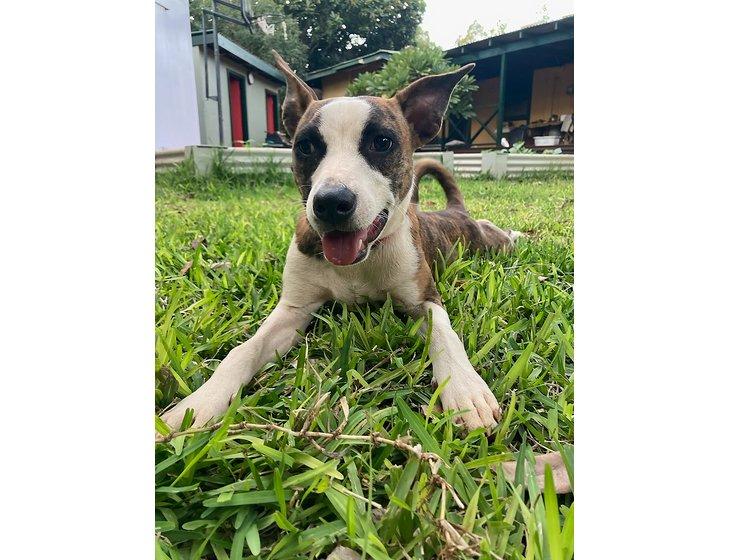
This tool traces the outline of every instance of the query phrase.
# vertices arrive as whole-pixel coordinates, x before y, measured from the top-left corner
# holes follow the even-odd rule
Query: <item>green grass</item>
[[[259,374],[229,410],[226,422],[272,423],[298,431],[308,422],[311,430],[332,432],[343,422],[343,434],[378,434],[391,439],[406,437],[441,456],[439,472],[464,504],[461,510],[450,491],[444,496],[444,519],[484,558],[572,558],[573,497],[538,492],[530,468],[512,486],[493,465],[507,456],[564,449],[572,457],[573,427],[573,180],[545,175],[521,181],[461,180],[460,184],[472,215],[529,234],[513,254],[459,259],[438,275],[438,286],[453,323],[475,365],[501,403],[505,414],[494,437],[487,439],[480,429],[467,435],[433,407],[430,369],[425,344],[416,333],[418,325],[394,312],[391,304],[367,306],[329,305],[321,310],[301,345]],[[225,426],[217,431],[180,436],[156,447],[156,548],[158,558],[323,558],[338,542],[369,558],[469,557],[470,552],[449,544],[448,530],[439,520],[442,505],[441,486],[431,484],[429,465],[398,449],[366,442],[318,441],[260,429],[227,430]],[[157,176],[156,320],[156,403],[158,411],[202,385],[230,349],[250,337],[278,301],[285,255],[299,207],[297,191],[290,181],[270,170],[246,178],[219,171],[209,179],[197,179],[185,168]],[[436,182],[422,185],[422,208],[440,209],[445,201]]]

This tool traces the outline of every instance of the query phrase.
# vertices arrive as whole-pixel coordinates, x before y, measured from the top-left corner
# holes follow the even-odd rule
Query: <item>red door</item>
[[[244,145],[245,139],[245,134],[243,116],[242,84],[240,79],[233,76],[229,76],[229,94],[231,121],[232,141],[233,147],[240,147]]]
[[[273,134],[276,130],[276,96],[268,91],[266,94],[266,106],[267,128],[267,134]]]

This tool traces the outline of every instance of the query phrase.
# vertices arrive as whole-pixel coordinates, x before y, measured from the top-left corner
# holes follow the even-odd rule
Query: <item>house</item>
[[[207,29],[204,46],[202,31],[191,32],[188,0],[161,0],[156,3],[156,150],[175,150],[185,146],[206,145],[241,146],[247,143],[258,146],[268,143],[282,145],[277,132],[280,128],[279,91],[285,84],[285,78],[276,68],[242,48],[223,35],[218,33],[220,93],[220,115],[217,94],[213,32]]]
[[[221,110],[219,125],[218,102],[216,98],[216,70],[212,32],[207,31],[204,45],[202,31],[192,32],[192,55],[197,95],[201,144],[241,147],[247,143],[258,146],[265,144],[268,140],[278,140],[276,132],[280,129],[279,90],[285,83],[285,78],[275,67],[255,56],[221,34],[218,35],[220,58]]]
[[[527,140],[526,145],[541,146],[558,145],[548,141],[553,137],[564,151],[573,150],[574,76],[574,17],[570,16],[562,19],[532,26],[523,29],[464,45],[445,51],[446,57],[455,63],[461,65],[473,62],[476,66],[471,74],[476,78],[478,89],[473,95],[476,117],[468,120],[450,119],[441,136],[442,145],[450,140],[455,147],[474,148],[493,147],[500,144],[503,137],[511,144],[520,140]]]
[[[438,137],[427,149],[447,149],[457,151],[471,151],[504,145],[502,138],[511,145],[518,141],[524,141],[528,147],[560,147],[565,152],[573,152],[573,48],[574,44],[573,15],[559,20],[539,24],[444,51],[446,58],[459,65],[473,62],[477,65],[471,73],[476,79],[478,90],[473,93],[475,117],[468,119],[449,118]],[[307,83],[320,90],[323,98],[345,95],[347,86],[362,72],[377,70],[389,60],[393,51],[378,51],[372,54],[308,73],[306,77]]]
[[[334,97],[345,96],[347,87],[356,77],[365,72],[373,72],[381,69],[395,51],[382,49],[377,51],[324,68],[310,72],[305,77],[307,83],[315,89],[322,99]]]

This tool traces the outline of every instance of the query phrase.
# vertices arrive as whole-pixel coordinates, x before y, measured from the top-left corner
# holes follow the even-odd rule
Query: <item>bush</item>
[[[366,72],[357,77],[348,88],[348,95],[367,95],[391,97],[398,91],[417,79],[424,76],[443,73],[459,69],[458,65],[451,64],[446,60],[440,47],[425,39],[420,39],[414,46],[410,46],[393,55],[381,70],[377,72]],[[452,95],[447,113],[457,117],[470,118],[474,116],[471,92],[477,89],[476,82],[472,76],[467,75],[457,85]]]

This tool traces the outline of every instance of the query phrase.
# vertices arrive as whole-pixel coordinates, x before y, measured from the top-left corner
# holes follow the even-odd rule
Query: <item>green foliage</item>
[[[550,21],[550,17],[549,12],[547,7],[547,3],[546,3],[541,6],[541,8],[539,12],[539,18],[536,23],[541,24],[546,23]]]
[[[464,36],[458,36],[456,43],[458,47],[476,41],[487,38],[488,34],[487,30],[476,20],[474,20],[467,29],[467,30]]]
[[[380,71],[361,73],[348,87],[348,95],[367,95],[391,97],[398,91],[420,77],[452,71],[458,69],[458,65],[451,64],[446,60],[440,46],[422,37],[415,45],[407,47],[392,56]],[[457,85],[451,97],[448,112],[459,117],[469,118],[474,116],[471,92],[477,89],[476,82],[473,76],[467,75]]]
[[[251,6],[255,15],[267,16],[267,21],[274,26],[274,33],[270,35],[264,34],[255,23],[251,32],[247,27],[228,22],[218,19],[219,32],[253,54],[266,61],[273,64],[272,48],[278,51],[289,63],[296,70],[302,72],[306,69],[307,61],[307,48],[301,39],[297,20],[293,17],[285,14],[281,7],[281,3],[274,0],[251,0]],[[208,0],[189,0],[191,23],[192,30],[201,30],[202,8],[210,9],[212,2]],[[235,17],[240,18],[240,13],[225,6],[220,6],[216,9],[221,13]],[[209,15],[206,24],[206,29],[209,33],[212,28],[212,19]]]
[[[459,35],[456,40],[456,44],[459,46],[466,45],[475,41],[479,41],[488,37],[488,32],[481,23],[479,23],[476,19],[469,24],[464,35]]]
[[[536,153],[531,149],[525,146],[525,141],[518,141],[508,148],[502,149],[501,152],[506,153],[516,153],[518,154],[523,153],[527,154],[532,153]]]
[[[309,70],[319,69],[381,49],[399,50],[412,42],[417,28],[421,21],[425,7],[425,0],[372,0],[364,1],[342,0],[286,0],[282,6],[283,11],[298,23],[301,42],[306,45]]]
[[[365,2],[354,2],[350,0],[287,0],[283,3],[272,0],[251,0],[251,9],[256,17],[266,16],[267,23],[274,26],[274,34],[266,35],[255,24],[252,32],[242,26],[219,20],[220,32],[253,54],[273,64],[271,49],[275,49],[299,72],[321,68],[382,49],[398,50],[412,42],[425,10],[425,0],[369,0]],[[210,8],[211,0],[189,0],[192,30],[201,30],[201,7]],[[217,11],[239,18],[241,13],[221,5]],[[213,21],[206,21],[206,26],[209,31]]]
[[[407,436],[444,458],[438,473],[451,484],[464,509],[448,493],[445,497],[446,520],[465,527],[479,538],[483,558],[571,558],[574,508],[570,497],[536,493],[533,469],[522,469],[514,486],[490,466],[517,452],[528,459],[546,448],[572,454],[560,442],[573,442],[573,180],[553,177],[518,181],[464,180],[459,182],[472,215],[527,232],[514,254],[462,256],[438,274],[437,284],[454,326],[478,372],[488,381],[506,413],[493,440],[488,441],[479,430],[467,435],[433,407],[430,366],[424,341],[417,335],[418,323],[398,315],[391,305],[328,305],[321,310],[301,345],[263,369],[231,407],[225,422],[272,422],[298,431],[309,417],[312,430],[333,431],[345,420],[342,398],[350,411],[342,433],[360,435],[377,432],[388,438]],[[250,429],[229,432],[225,427],[213,432],[184,436],[156,446],[156,554],[159,559],[322,558],[339,542],[371,558],[433,558],[444,552],[445,540],[436,523],[440,507],[440,490],[431,491],[428,467],[398,449],[319,439],[324,452],[308,439]],[[156,401],[158,412],[185,392],[177,378],[192,390],[200,386],[230,349],[251,336],[279,299],[285,256],[302,203],[290,179],[274,175],[237,175],[220,167],[211,177],[195,177],[190,166],[157,175],[156,228]],[[425,211],[444,207],[443,193],[433,181],[422,182],[421,205]],[[330,395],[318,409],[313,406],[326,392]]]
[[[460,46],[505,33],[507,29],[507,24],[498,20],[497,23],[493,27],[488,30],[480,23],[475,19],[469,26],[464,36],[459,36],[457,39],[457,45]]]

